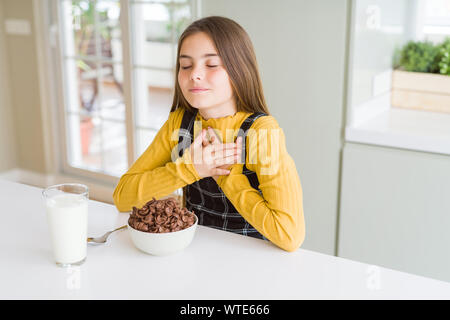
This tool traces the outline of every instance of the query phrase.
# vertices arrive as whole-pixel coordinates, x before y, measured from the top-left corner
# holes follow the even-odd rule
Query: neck
[[[237,110],[236,106],[233,102],[233,104],[225,105],[214,106],[206,108],[199,109],[199,111],[198,111],[202,117],[206,120],[213,118],[220,118],[236,114]]]

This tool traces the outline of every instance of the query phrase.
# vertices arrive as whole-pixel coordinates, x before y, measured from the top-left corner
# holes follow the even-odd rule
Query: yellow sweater
[[[219,186],[240,214],[257,230],[274,244],[287,251],[295,251],[303,243],[305,235],[302,188],[294,161],[287,152],[284,133],[273,116],[265,116],[256,119],[251,128],[258,134],[248,134],[246,148],[246,167],[257,174],[263,196],[251,186],[246,176],[242,174],[243,164],[233,164],[229,175],[220,176],[217,182]],[[157,134],[152,143],[121,178],[113,194],[114,203],[120,212],[131,211],[133,206],[141,207],[153,197],[159,199],[170,194],[180,188],[200,180],[191,159],[189,152],[185,152],[182,157],[172,162],[172,150],[177,150],[178,134],[184,112],[182,108],[170,113],[169,117]],[[236,134],[232,135],[232,130],[238,130],[249,113],[238,112],[232,116],[205,120],[198,112],[196,121],[201,121],[202,128],[213,127],[224,143],[233,142]],[[194,136],[198,135],[200,131],[199,127],[195,127]]]

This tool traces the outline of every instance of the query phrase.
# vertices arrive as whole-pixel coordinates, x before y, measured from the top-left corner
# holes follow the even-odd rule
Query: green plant
[[[445,75],[450,75],[450,37],[447,37],[441,44],[434,44],[428,41],[410,41],[400,49],[394,50],[393,59],[393,68],[414,72],[439,73]]]
[[[450,38],[446,38],[446,40],[439,46],[439,50],[436,61],[437,67],[437,71],[442,74],[446,75],[450,75]]]
[[[398,63],[398,67],[406,71],[417,72],[432,72],[435,65],[436,58],[439,52],[439,48],[430,42],[426,41],[420,42],[410,41],[401,49]]]

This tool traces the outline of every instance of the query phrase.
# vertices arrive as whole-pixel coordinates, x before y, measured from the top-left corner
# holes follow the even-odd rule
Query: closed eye
[[[219,66],[217,65],[207,65],[207,67],[209,67],[213,68]],[[185,67],[180,67],[185,70],[186,69],[192,68],[190,67],[192,66],[189,66]]]

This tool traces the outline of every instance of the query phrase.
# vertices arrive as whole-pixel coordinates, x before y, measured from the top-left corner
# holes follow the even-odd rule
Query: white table
[[[53,262],[45,212],[41,197],[42,189],[12,182],[0,180],[1,221],[2,231],[0,235],[0,299],[230,299],[450,299],[450,283],[440,281],[301,249],[292,253],[286,252],[266,241],[199,226],[192,243],[184,251],[168,256],[158,257],[145,254],[134,247],[126,229],[113,234],[107,244],[98,246],[88,246],[87,261],[80,267],[66,269],[57,267]],[[89,206],[89,236],[96,236],[126,223],[129,214],[118,212],[114,206],[90,200]]]

